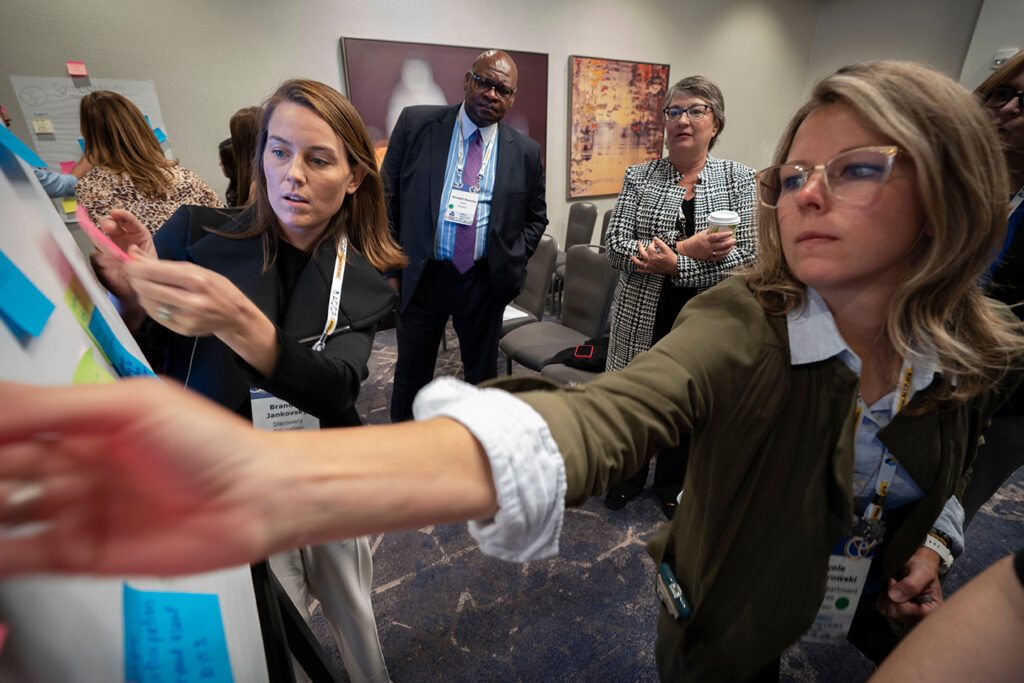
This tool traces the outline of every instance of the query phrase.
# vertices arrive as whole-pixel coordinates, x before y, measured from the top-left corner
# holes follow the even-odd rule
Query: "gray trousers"
[[[270,567],[308,624],[310,618],[307,602],[310,596],[319,600],[324,615],[331,625],[350,679],[355,683],[388,683],[389,678],[378,636],[370,596],[372,581],[372,559],[367,536],[354,539],[304,547],[275,555],[269,559]]]

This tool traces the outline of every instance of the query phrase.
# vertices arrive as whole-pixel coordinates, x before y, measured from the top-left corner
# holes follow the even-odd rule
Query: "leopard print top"
[[[124,209],[134,214],[151,232],[155,232],[181,205],[196,205],[219,208],[224,206],[218,196],[194,173],[180,166],[175,166],[169,169],[174,175],[170,194],[167,198],[146,196],[140,192],[128,176],[114,173],[105,167],[93,167],[76,185],[76,201],[85,207],[94,222],[106,216],[111,209]]]

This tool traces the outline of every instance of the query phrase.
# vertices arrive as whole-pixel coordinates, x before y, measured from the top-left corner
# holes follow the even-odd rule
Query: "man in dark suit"
[[[415,394],[433,378],[438,347],[449,316],[458,335],[466,381],[476,383],[495,377],[502,311],[523,287],[526,262],[535,249],[546,227],[545,185],[540,145],[500,122],[515,100],[518,75],[514,61],[505,52],[490,50],[478,56],[464,79],[465,101],[457,106],[415,106],[404,109],[391,135],[382,170],[386,183],[390,227],[409,259],[409,266],[400,272],[386,274],[402,296],[397,326],[398,352],[391,406],[392,422],[410,419]]]

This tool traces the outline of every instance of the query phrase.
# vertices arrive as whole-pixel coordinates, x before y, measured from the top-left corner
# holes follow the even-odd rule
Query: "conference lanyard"
[[[880,536],[878,525],[881,519],[885,499],[892,481],[894,479],[898,464],[897,460],[890,453],[883,457],[879,470],[875,493],[861,517],[861,521],[866,524],[871,531],[876,533]],[[904,371],[898,394],[895,400],[893,415],[897,414],[908,403],[912,387],[913,367],[908,364]],[[856,415],[855,432],[860,426],[864,408],[863,399],[859,398]],[[873,540],[881,541],[880,537]]]
[[[325,340],[336,329],[339,317],[340,307],[340,299],[346,264],[347,248],[347,237],[342,236],[339,245],[334,270],[333,280],[328,303],[327,318],[324,329],[317,341],[313,345],[313,349],[318,352],[323,351],[326,345]]]
[[[463,127],[460,120],[458,128],[457,149],[457,160],[453,187],[460,188],[464,187],[463,178],[463,174],[465,162]],[[480,167],[475,184],[468,189],[478,194],[481,190],[481,185],[487,165],[491,157],[493,150],[495,141],[498,134],[496,130],[492,135],[484,150]]]

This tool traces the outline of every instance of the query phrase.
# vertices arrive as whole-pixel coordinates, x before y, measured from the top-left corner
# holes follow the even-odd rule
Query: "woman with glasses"
[[[37,537],[0,539],[0,573],[48,568],[100,572],[161,572],[171,561],[159,553],[166,541],[179,540],[176,570],[195,571],[259,556],[295,543],[466,518],[484,552],[514,561],[555,555],[565,506],[580,504],[686,433],[693,434],[687,492],[674,519],[650,544],[662,603],[656,656],[663,681],[771,680],[777,677],[780,653],[803,636],[835,641],[848,635],[878,660],[884,653],[883,636],[930,613],[943,601],[937,574],[959,547],[957,502],[987,420],[1021,379],[1024,335],[1005,305],[984,297],[976,282],[1004,235],[1006,171],[995,130],[970,93],[944,75],[914,63],[880,62],[844,68],[820,82],[784,132],[772,166],[758,174],[760,252],[755,267],[692,299],[670,334],[624,369],[566,389],[540,378],[507,378],[484,389],[441,378],[419,394],[416,423],[255,440],[242,424],[155,383],[70,389],[3,388],[0,407],[0,491],[9,491],[0,523],[53,520]],[[136,516],[111,518],[91,533],[74,522],[136,497],[146,500]],[[217,521],[252,518],[253,535],[241,539],[218,529]],[[159,535],[131,534],[148,515],[161,522]],[[197,482],[193,488],[159,485],[167,480]],[[309,456],[284,466],[295,448]]]
[[[755,201],[753,168],[709,155],[725,126],[724,97],[716,84],[701,76],[692,76],[675,83],[667,93],[664,110],[667,157],[628,168],[607,229],[608,261],[621,272],[615,294],[614,311],[606,370],[619,370],[668,333],[684,304],[696,294],[720,282],[731,270],[755,258],[756,236],[751,220]],[[686,436],[656,456],[653,489],[667,518],[673,518],[691,444]],[[645,462],[631,478],[612,487],[605,496],[605,506],[619,510],[645,489],[649,468]],[[719,209],[738,212],[740,221],[733,231],[724,230],[713,234],[706,230],[708,216]]]

